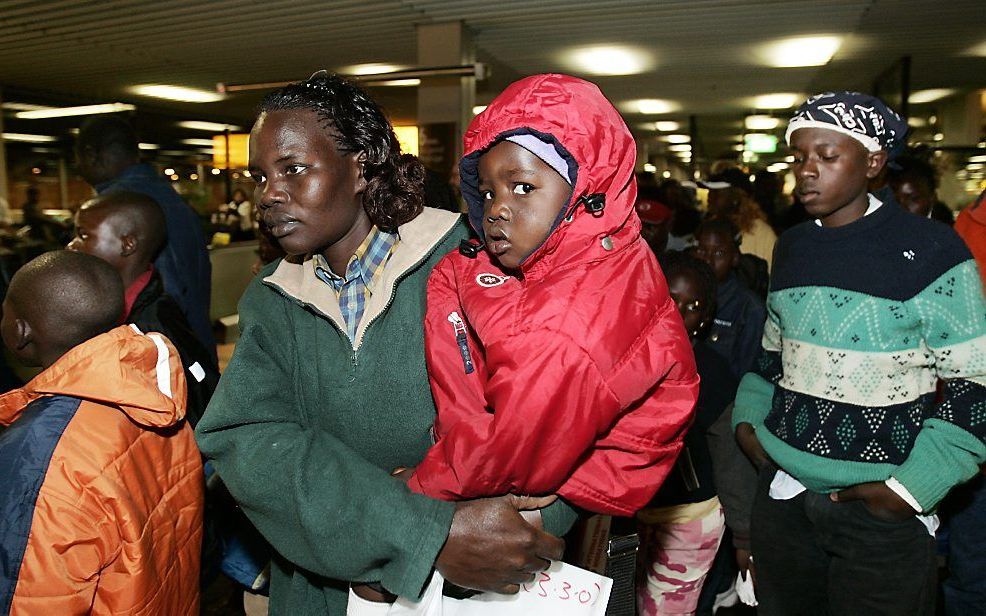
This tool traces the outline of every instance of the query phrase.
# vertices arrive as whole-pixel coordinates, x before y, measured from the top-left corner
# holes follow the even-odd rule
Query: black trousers
[[[874,516],[861,501],[833,503],[827,495],[806,491],[789,500],[773,500],[767,492],[777,468],[769,464],[761,473],[752,514],[751,536],[756,575],[759,616],[933,616],[936,584],[936,559],[933,539],[923,524],[914,517],[901,522],[888,521]]]

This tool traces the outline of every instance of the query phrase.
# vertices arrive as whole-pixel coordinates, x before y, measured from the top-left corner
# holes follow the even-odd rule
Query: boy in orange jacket
[[[0,614],[197,614],[203,498],[203,469],[190,427],[185,423],[186,385],[180,360],[173,346],[159,334],[144,335],[130,326],[115,327],[123,310],[123,285],[113,268],[96,257],[61,250],[40,256],[15,273],[4,301],[0,331],[5,345],[23,363],[45,368],[25,386],[0,397],[0,472],[5,478],[0,485]]]

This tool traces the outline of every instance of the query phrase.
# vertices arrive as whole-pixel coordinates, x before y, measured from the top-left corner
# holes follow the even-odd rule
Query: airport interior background
[[[981,1],[851,0],[809,2],[712,0],[643,2],[616,0],[398,0],[303,2],[293,0],[200,2],[195,0],[83,2],[0,1],[0,217],[4,276],[32,256],[70,236],[74,210],[94,193],[75,170],[73,144],[80,123],[94,114],[120,114],[136,125],[143,159],[159,171],[198,213],[210,242],[213,265],[212,316],[220,329],[234,331],[237,299],[251,276],[257,248],[250,223],[231,226],[225,215],[237,189],[251,201],[253,186],[247,166],[247,137],[259,99],[272,88],[324,69],[357,79],[388,112],[405,150],[416,153],[435,175],[449,182],[467,122],[512,80],[540,72],[565,72],[593,80],[621,111],[638,144],[637,169],[643,179],[695,182],[725,163],[778,179],[789,196],[793,182],[782,132],[792,111],[808,94],[829,89],[853,89],[877,94],[909,118],[909,142],[929,156],[940,176],[939,199],[955,213],[986,187],[986,14]],[[24,224],[25,207],[43,212],[47,223],[43,233]]]

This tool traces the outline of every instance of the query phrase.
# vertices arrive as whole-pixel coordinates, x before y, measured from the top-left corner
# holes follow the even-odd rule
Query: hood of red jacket
[[[636,159],[636,144],[620,114],[593,83],[562,74],[542,74],[523,79],[512,84],[472,121],[464,137],[464,156],[460,164],[461,190],[468,207],[469,221],[482,239],[483,201],[478,188],[478,162],[481,155],[508,136],[519,134],[532,134],[553,145],[569,166],[569,176],[575,178],[571,200],[564,208],[551,234],[520,266],[527,277],[537,271],[605,257],[639,238],[640,222],[634,208],[636,189],[634,170]],[[595,194],[604,194],[605,204],[601,213],[592,214],[579,203],[580,198]],[[569,218],[561,218],[570,211]]]
[[[186,384],[179,355],[169,341],[159,333],[141,334],[130,326],[124,325],[97,336],[73,348],[23,387],[0,396],[0,426],[12,423],[30,402],[45,395],[64,395],[118,408],[134,422],[147,428],[165,428],[178,424],[185,416]]]

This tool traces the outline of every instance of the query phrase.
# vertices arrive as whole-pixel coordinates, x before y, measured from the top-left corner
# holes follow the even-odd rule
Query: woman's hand
[[[756,435],[754,427],[749,423],[744,422],[739,424],[736,428],[735,437],[740,448],[758,470],[762,469],[770,460],[768,455],[760,443]]]

